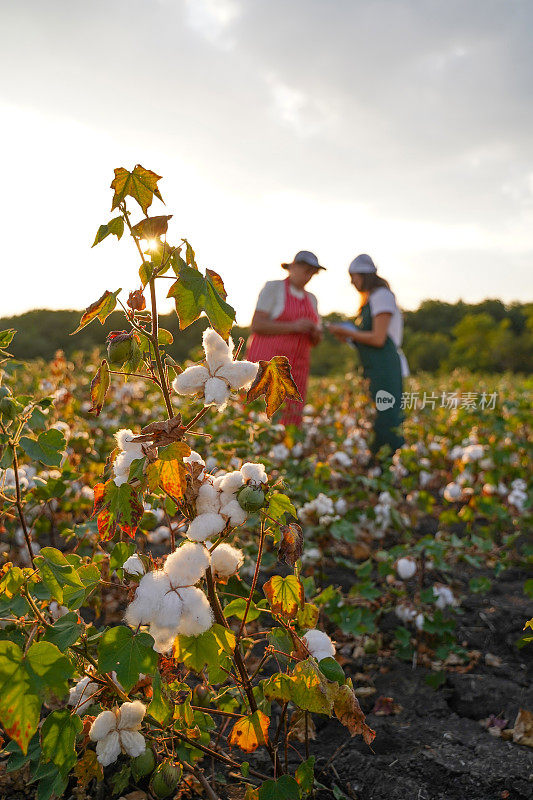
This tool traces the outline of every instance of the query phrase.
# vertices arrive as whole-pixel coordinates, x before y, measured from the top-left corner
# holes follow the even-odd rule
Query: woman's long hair
[[[390,284],[376,273],[361,273],[362,281],[362,286],[360,290],[361,298],[361,303],[359,309],[359,314],[363,307],[367,302],[371,293],[378,288],[384,287],[390,289]]]

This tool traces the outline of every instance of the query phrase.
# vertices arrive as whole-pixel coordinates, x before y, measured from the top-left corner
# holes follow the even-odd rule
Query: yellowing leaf
[[[186,486],[186,479],[187,471],[182,458],[190,453],[190,449],[185,442],[175,442],[159,450],[159,458],[154,462],[148,465],[146,471],[149,487],[151,491],[161,488],[178,502],[183,496]]]
[[[273,576],[268,582],[263,585],[263,590],[268,600],[273,612],[282,614],[284,616],[291,618],[295,617],[299,609],[303,609],[304,605],[304,591],[301,583],[296,576],[290,575],[286,577],[278,576]]]
[[[95,750],[87,750],[83,756],[78,761],[74,767],[73,771],[81,788],[86,788],[91,780],[95,779],[99,782],[103,780],[103,769],[97,760],[97,756]]]
[[[334,701],[334,710],[337,717],[343,725],[347,727],[352,737],[360,733],[369,746],[374,739],[376,734],[365,722],[365,716],[362,711],[352,688],[345,684],[338,688]]]
[[[259,745],[265,745],[268,740],[268,734],[269,718],[262,711],[257,710],[250,716],[238,721],[233,727],[228,739],[229,746],[237,746],[246,753],[254,752]]]
[[[116,305],[118,293],[122,290],[118,289],[116,292],[112,293],[106,290],[100,298],[89,306],[84,312],[81,318],[77,329],[69,335],[73,335],[78,332],[96,318],[98,318],[103,326],[106,319],[113,311]]]
[[[102,409],[106,394],[110,385],[110,374],[108,365],[106,360],[104,359],[91,383],[90,393],[92,402],[92,407],[88,410],[95,413],[97,417]]]
[[[163,215],[161,216],[149,217],[140,221],[132,229],[133,234],[143,239],[153,239],[158,238],[166,233],[168,229],[168,222],[172,217],[174,215]]]
[[[179,319],[180,331],[187,327],[200,317],[202,313],[206,314],[212,326],[223,338],[227,340],[235,319],[235,311],[225,300],[226,295],[221,277],[209,269],[204,277],[198,269],[188,266],[183,266],[179,271],[178,279],[171,286],[167,296],[174,299],[176,311]]]
[[[157,186],[157,182],[161,177],[152,171],[144,168],[140,165],[136,165],[133,171],[131,172],[122,167],[114,169],[115,175],[110,187],[115,191],[111,210],[116,209],[126,196],[132,196],[138,203],[146,215],[148,207],[152,204],[154,195],[163,202],[162,197]]]
[[[338,687],[336,683],[329,682],[320,670],[317,662],[310,658],[297,664],[292,673],[291,698],[296,705],[303,710],[318,713],[331,714],[333,707],[333,700]]]
[[[270,419],[287,398],[302,402],[299,391],[292,377],[289,360],[284,356],[275,356],[269,361],[259,361],[259,370],[247,394],[247,401],[250,402],[265,394],[267,415]]]
[[[524,630],[529,627],[530,628],[533,630],[533,618],[527,621],[526,622],[523,629]]]
[[[114,218],[108,223],[99,226],[95,239],[92,246],[93,247],[102,241],[111,234],[116,235],[118,240],[122,237],[124,229],[124,219],[120,216]]]

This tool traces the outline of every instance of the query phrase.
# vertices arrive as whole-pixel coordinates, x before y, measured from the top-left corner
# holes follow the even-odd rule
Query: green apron
[[[402,384],[401,364],[397,349],[392,339],[388,335],[383,347],[374,347],[356,342],[357,347],[362,364],[365,378],[369,379],[371,396],[376,404],[376,413],[374,425],[374,439],[371,449],[375,453],[384,445],[389,445],[393,452],[404,444],[405,440],[399,431],[403,417],[401,410]],[[372,317],[369,303],[366,303],[361,310],[358,328],[363,331],[372,331]]]

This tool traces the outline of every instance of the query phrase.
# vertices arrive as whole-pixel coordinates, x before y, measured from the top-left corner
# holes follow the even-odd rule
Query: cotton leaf
[[[259,361],[259,370],[247,394],[247,401],[250,402],[265,394],[267,415],[270,419],[287,398],[302,402],[302,398],[292,376],[289,361],[285,356],[275,356],[269,361]]]
[[[265,745],[268,740],[269,717],[261,711],[257,710],[248,717],[240,720],[234,725],[228,739],[229,746],[237,746],[245,752],[249,753],[253,752],[261,745]]]
[[[235,320],[235,311],[226,301],[220,290],[222,282],[218,275],[215,284],[212,272],[203,276],[195,267],[185,266],[180,269],[178,278],[170,288],[167,296],[174,299],[180,330],[182,330],[190,325],[204,313],[208,318],[213,329],[217,331],[226,341]]]
[[[123,217],[119,216],[114,218],[108,223],[99,226],[95,239],[92,246],[93,247],[102,241],[111,234],[116,235],[118,240],[122,237],[124,229],[124,222]]]
[[[168,228],[168,222],[172,217],[174,215],[161,215],[163,216],[148,217],[143,219],[132,228],[132,233],[142,239],[155,239],[167,233]]]
[[[280,527],[281,538],[278,553],[278,560],[286,563],[293,568],[297,560],[301,558],[303,551],[303,533],[301,527],[295,523]]]
[[[106,394],[110,385],[110,374],[107,361],[103,359],[91,383],[90,393],[92,402],[92,407],[88,410],[95,413],[98,417],[102,409]]]
[[[352,688],[347,685],[344,685],[339,687],[334,700],[334,708],[335,714],[342,724],[347,727],[352,737],[353,736],[360,734],[369,746],[374,739],[376,734],[365,722],[365,716],[362,711]]]
[[[78,327],[69,335],[74,335],[95,319],[98,318],[103,325],[108,316],[112,313],[116,305],[118,293],[122,290],[119,289],[112,293],[106,290],[99,299],[86,308],[82,316]]]
[[[278,576],[273,576],[268,582],[263,585],[263,590],[269,602],[271,608],[273,612],[282,614],[283,616],[291,618],[295,617],[299,609],[302,609],[304,605],[304,591],[301,583],[296,576],[290,575],[286,577]]]
[[[129,195],[137,201],[146,215],[148,207],[152,204],[154,194],[161,202],[164,202],[157,186],[157,181],[162,178],[152,171],[144,168],[140,165],[136,165],[133,171],[131,172],[122,167],[114,169],[115,177],[111,183],[111,187],[115,192],[112,203],[111,211],[118,207],[121,202]]]

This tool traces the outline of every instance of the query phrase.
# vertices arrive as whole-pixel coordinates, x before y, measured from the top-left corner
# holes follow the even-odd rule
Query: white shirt
[[[395,297],[392,291],[385,287],[379,287],[371,293],[369,299],[370,309],[372,316],[382,313],[389,313],[392,315],[389,323],[388,334],[396,346],[400,358],[402,373],[402,377],[407,377],[410,373],[407,360],[401,348],[403,340],[403,317],[401,312],[397,305]]]
[[[257,302],[256,311],[264,312],[269,314],[270,319],[275,319],[281,315],[284,309],[285,303],[285,290],[286,284],[285,280],[273,280],[266,283],[260,293]],[[302,299],[307,295],[318,314],[317,300],[315,295],[303,289],[301,290],[293,286],[289,282],[289,292],[298,299]]]

